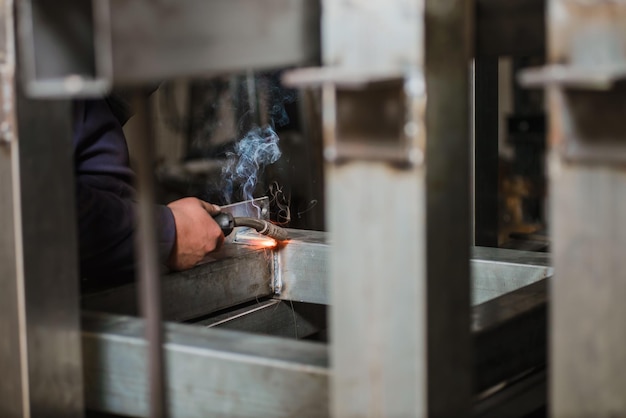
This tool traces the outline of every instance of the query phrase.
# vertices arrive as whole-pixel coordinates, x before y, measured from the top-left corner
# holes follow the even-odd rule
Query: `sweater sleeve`
[[[74,111],[74,151],[79,232],[79,240],[81,275],[86,278],[102,279],[113,278],[130,279],[135,274],[134,235],[136,224],[136,195],[133,186],[134,176],[130,166],[126,141],[121,127],[105,100],[76,101]],[[174,245],[176,230],[173,216],[168,207],[157,205],[156,212],[160,259],[164,264]]]

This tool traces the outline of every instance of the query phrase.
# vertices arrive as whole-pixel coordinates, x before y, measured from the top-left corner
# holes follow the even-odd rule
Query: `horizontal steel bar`
[[[547,314],[548,304],[547,297],[548,279],[539,281],[473,307],[472,312],[472,330],[474,343],[475,391],[480,392],[528,370],[533,367],[546,364],[547,340]]]
[[[163,318],[170,321],[182,321],[191,319],[252,300],[272,295],[272,257],[270,251],[242,245],[227,245],[218,253],[213,254],[213,259],[207,263],[187,271],[166,275],[162,279]],[[86,310],[128,315],[137,315],[137,289],[134,283],[86,295],[82,299],[82,308]]]
[[[289,301],[269,300],[209,318],[194,323],[194,325],[203,325],[207,327],[214,327],[233,330],[299,339],[308,337],[326,328],[326,307],[322,305],[303,304]]]
[[[319,232],[290,230],[291,241],[278,252],[277,279],[279,283],[280,292],[276,297],[280,299],[322,304],[329,304],[327,283],[328,277],[328,259],[331,247],[326,243],[326,234]],[[477,247],[473,251],[473,256],[470,263],[472,276],[472,303],[476,305],[552,275],[552,269],[549,265],[549,260],[547,254]]]
[[[150,0],[109,0],[95,2],[96,52],[96,63],[100,73],[122,83],[156,81],[171,77],[202,76],[224,72],[283,67],[307,63],[316,63],[319,59],[319,2],[314,0],[196,0],[157,2]]]
[[[242,417],[328,416],[328,348],[323,344],[269,337],[183,324],[167,324],[165,349],[167,365],[168,396],[171,402],[171,417],[235,416]],[[546,319],[547,281],[543,280],[504,295],[472,308],[473,363],[476,377],[474,393],[479,393],[546,362]],[[134,416],[147,416],[145,345],[143,338],[143,320],[104,314],[84,313],[83,318],[83,349],[87,405],[89,409]],[[271,310],[272,301],[264,306]]]
[[[230,417],[323,417],[328,415],[328,360],[327,347],[319,343],[296,341],[181,324],[166,324],[165,332],[166,381],[171,417],[201,418],[217,416]],[[143,321],[135,318],[90,313],[83,315],[83,360],[85,373],[86,403],[89,409],[117,414],[145,417],[148,413],[145,351],[147,347],[143,335]]]
[[[172,321],[183,321],[206,315],[233,306],[273,294],[272,280],[277,289],[277,299],[328,305],[328,259],[330,250],[326,233],[291,229],[290,241],[276,252],[276,257],[272,257],[269,250],[238,244],[227,244],[223,250],[213,256],[213,260],[186,272],[167,275],[163,279],[164,319]],[[476,247],[471,262],[473,298],[472,304],[479,304],[552,275],[552,269],[549,265],[549,256],[543,253]],[[136,289],[134,283],[86,295],[82,302],[83,309],[126,315],[136,315]]]

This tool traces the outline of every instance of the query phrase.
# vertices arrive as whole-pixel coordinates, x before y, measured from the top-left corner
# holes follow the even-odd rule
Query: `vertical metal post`
[[[3,196],[0,200],[0,228],[2,232],[0,254],[0,366],[4,376],[0,385],[0,417],[80,417],[83,413],[82,375],[79,312],[77,242],[73,177],[71,107],[70,102],[48,101],[31,101],[22,96],[15,83],[15,66],[13,1],[0,2],[0,74],[2,85],[0,129],[0,186]]]
[[[460,417],[469,415],[471,394],[470,285],[469,259],[470,255],[469,190],[470,135],[469,88],[469,63],[471,39],[469,20],[472,12],[471,3],[461,0],[426,0],[426,85],[428,101],[426,118],[427,140],[426,164],[427,210],[426,218],[427,232],[427,297],[426,301],[428,370],[427,379],[429,417]]]
[[[475,197],[475,235],[474,244],[478,246],[498,247],[498,128],[499,124],[498,115],[498,57],[477,57],[475,61],[474,83],[475,83],[474,119],[475,139],[474,189]]]
[[[394,1],[373,0],[356,3],[328,1],[323,4],[324,64],[335,67],[319,77],[325,81],[323,105],[327,190],[327,214],[333,249],[330,260],[331,296],[332,414],[337,417],[390,416],[415,417],[436,416],[468,416],[470,408],[471,378],[470,366],[469,223],[469,163],[470,159],[469,120],[469,5],[460,0]],[[414,106],[403,107],[402,94],[413,95]],[[398,78],[403,79],[403,88],[393,93]],[[425,92],[428,96],[428,115],[424,121]],[[364,49],[359,41],[365,38],[373,41]],[[374,27],[378,36],[370,37]]]
[[[164,379],[164,362],[162,346],[163,342],[162,330],[160,273],[159,269],[155,215],[154,174],[153,167],[154,157],[152,127],[150,117],[150,106],[146,92],[138,91],[134,94],[133,105],[136,112],[137,123],[136,154],[136,170],[139,196],[138,211],[138,228],[136,236],[137,248],[140,297],[140,304],[145,323],[145,334],[148,346],[148,360],[150,412],[150,417],[159,418],[167,416],[167,407]]]
[[[547,68],[525,70],[520,79],[526,86],[547,85],[550,115],[549,142],[549,173],[551,196],[550,212],[555,280],[551,282],[550,337],[550,410],[553,417],[603,417],[626,416],[626,328],[623,323],[626,316],[626,259],[624,255],[626,240],[626,141],[626,89],[623,58],[626,53],[626,4],[622,2],[550,0],[548,4],[549,64]]]
[[[29,407],[28,378],[24,302],[21,223],[20,214],[19,160],[18,144],[16,140],[14,84],[15,70],[15,61],[13,47],[13,5],[11,1],[0,2],[0,74],[2,86],[2,93],[0,145],[0,212],[0,252],[0,335],[2,339],[0,343],[0,368],[3,372],[3,377],[0,381],[0,415],[8,418],[29,417],[30,413]]]

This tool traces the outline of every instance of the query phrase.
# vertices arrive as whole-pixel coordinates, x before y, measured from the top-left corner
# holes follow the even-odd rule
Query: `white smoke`
[[[222,171],[224,200],[228,203],[232,203],[233,197],[240,194],[242,200],[251,200],[259,177],[263,172],[266,166],[275,162],[280,158],[281,154],[278,144],[279,138],[275,131],[268,126],[263,128],[257,127],[253,128],[241,139],[236,143],[234,151],[227,154],[228,161]]]

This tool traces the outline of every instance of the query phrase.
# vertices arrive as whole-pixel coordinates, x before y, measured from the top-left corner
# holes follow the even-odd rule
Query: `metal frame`
[[[548,5],[549,54],[547,67],[520,73],[520,81],[528,86],[547,86],[550,115],[550,137],[549,174],[552,193],[551,207],[554,266],[560,278],[551,283],[552,305],[549,322],[552,329],[550,344],[550,411],[552,415],[572,417],[626,415],[626,353],[623,348],[626,342],[622,318],[626,315],[626,306],[622,303],[626,293],[626,283],[623,279],[624,259],[621,248],[626,236],[622,214],[626,211],[625,132],[623,124],[625,63],[624,58],[626,35],[626,4],[619,3],[549,0]]]
[[[251,304],[243,308],[196,322],[192,325],[167,324],[165,351],[168,362],[167,377],[172,416],[265,416],[270,417],[293,416],[329,416],[329,391],[332,373],[329,364],[333,346],[213,329],[217,327],[281,336],[307,331],[314,332],[325,324],[309,320],[320,314],[314,310],[322,307],[294,306],[285,301],[271,300]],[[528,285],[521,281],[516,289],[502,289],[502,294],[472,307],[472,343],[475,348],[471,366],[478,379],[472,389],[479,413],[492,410],[495,405],[481,406],[486,393],[493,393],[495,388],[519,381],[519,377],[545,364],[547,355],[546,340],[547,280],[539,279]],[[148,398],[143,391],[146,365],[136,357],[142,355],[146,345],[142,338],[143,323],[140,319],[87,312],[83,317],[84,362],[86,375],[87,404],[91,409],[136,416],[148,416]],[[546,260],[537,254],[506,250],[476,249],[485,263],[495,265],[494,274],[499,269],[509,269],[511,276],[525,279],[525,268],[546,268]],[[293,387],[298,387],[298,396],[294,396]]]
[[[0,217],[2,236],[0,259],[0,367],[4,375],[0,388],[0,415],[7,418],[53,416],[78,417],[83,414],[83,387],[81,359],[77,253],[74,198],[73,187],[58,187],[72,184],[71,107],[69,102],[37,101],[25,98],[15,83],[15,58],[13,27],[13,3],[8,1],[1,4],[1,46],[0,72],[2,87],[0,169],[3,197],[0,203]]]
[[[469,416],[471,407],[473,343],[485,359],[476,362],[499,370],[478,385],[482,389],[541,361],[541,357],[520,357],[517,365],[495,363],[481,345],[513,352],[525,344],[536,343],[545,303],[535,285],[516,291],[510,306],[500,296],[477,307],[474,344],[470,333],[469,114],[470,3],[459,0],[369,0],[355,3],[323,0],[322,35],[324,68],[307,74],[322,87],[329,228],[333,235],[332,252],[316,238],[309,242],[294,240],[268,257],[265,252],[240,249],[222,259],[164,280],[165,296],[190,301],[182,312],[165,303],[165,317],[186,320],[262,296],[278,293],[278,297],[325,302],[328,277],[331,302],[331,346],[173,324],[165,324],[165,336],[161,336],[160,299],[151,220],[150,159],[141,154],[141,235],[139,243],[146,320],[88,315],[84,316],[83,343],[88,406],[106,411],[141,415],[336,416]],[[109,83],[145,83],[173,76],[196,76],[251,67],[262,68],[314,62],[319,58],[318,6],[313,0],[151,2],[147,0],[95,2],[93,48],[69,49],[51,75],[40,71],[47,62],[47,40],[70,45],[62,19],[53,19],[52,30],[42,36],[31,23],[49,19],[43,1],[18,0],[25,86],[30,94],[49,97],[91,94]],[[82,409],[80,357],[77,329],[76,258],[71,189],[54,187],[71,183],[69,103],[28,102],[18,97],[20,119],[32,112],[49,112],[50,122],[19,126],[28,146],[16,153],[14,129],[9,118],[0,126],[12,151],[1,156],[0,171],[11,174],[12,201],[2,202],[3,220],[15,234],[6,238],[6,295],[22,297],[7,301],[9,327],[1,316],[0,326],[20,330],[18,341],[1,352],[0,364],[9,364],[18,348],[20,365],[6,368],[21,382],[23,406],[35,415],[46,415],[46,395],[59,404],[58,415],[80,415]],[[489,312],[513,310],[522,306],[520,330],[502,347],[498,320],[488,321]],[[548,267],[512,262],[495,269],[523,272],[525,281],[539,280],[550,274]],[[117,294],[129,301],[138,293],[132,285],[85,299],[86,306],[103,307]],[[381,129],[359,130],[363,111],[381,112]],[[150,150],[149,108],[139,99],[143,121],[142,146]],[[394,85],[383,97],[402,97],[403,107],[388,99],[376,110],[379,85]],[[3,74],[4,94],[14,91],[12,66]],[[38,221],[55,214],[66,221],[47,223],[41,232]],[[0,386],[0,401],[16,394],[15,390]],[[34,164],[27,173],[18,179],[18,164]],[[217,276],[230,267],[240,280],[226,282],[232,275]],[[51,245],[62,230],[65,245]],[[477,51],[489,56],[489,49],[478,41]],[[482,0],[482,14],[496,2]],[[46,141],[49,131],[59,135],[58,141]],[[47,206],[35,204],[43,191]],[[473,263],[477,268],[492,267],[488,262]],[[51,347],[33,343],[44,337]],[[44,281],[48,274],[62,281]],[[206,291],[195,295],[197,283]],[[306,281],[314,273],[319,282]],[[120,309],[137,309],[130,303]],[[99,75],[108,81],[98,84]]]

